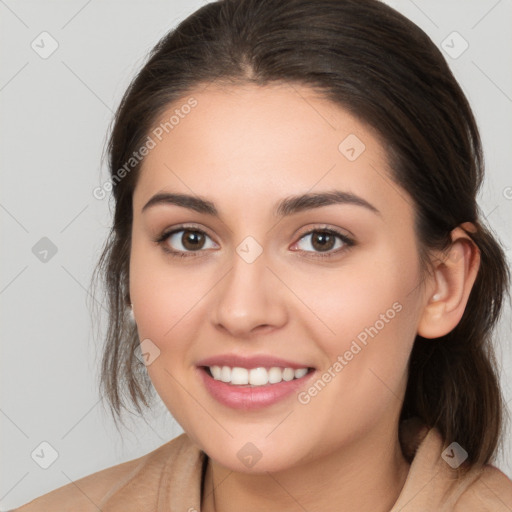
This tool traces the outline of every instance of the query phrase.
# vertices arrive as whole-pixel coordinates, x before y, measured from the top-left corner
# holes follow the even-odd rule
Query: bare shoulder
[[[98,512],[98,505],[106,494],[114,488],[128,479],[137,472],[139,468],[144,466],[147,459],[152,454],[147,454],[141,457],[94,473],[49,492],[9,512],[45,512],[51,510],[55,512],[72,510],[76,512]]]
[[[474,511],[483,512],[510,512],[512,509],[512,480],[505,475],[501,470],[491,465],[486,465],[483,469],[481,475],[474,481],[460,497],[454,510],[457,512],[461,511],[468,512]]]

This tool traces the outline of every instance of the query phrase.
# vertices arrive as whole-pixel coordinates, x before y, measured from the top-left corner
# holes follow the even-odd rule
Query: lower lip
[[[311,378],[315,371],[311,371],[301,378],[269,385],[249,387],[249,386],[232,385],[212,378],[204,367],[199,367],[198,370],[204,383],[206,388],[213,397],[222,404],[235,409],[257,409],[272,405],[287,397],[304,386],[307,381]]]

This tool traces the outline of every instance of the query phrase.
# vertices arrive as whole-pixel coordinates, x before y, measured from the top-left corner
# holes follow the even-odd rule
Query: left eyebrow
[[[296,213],[307,210],[335,204],[347,204],[363,207],[376,214],[382,216],[381,212],[373,205],[361,197],[349,192],[335,190],[330,192],[312,193],[286,197],[277,204],[274,210],[274,214],[279,217],[289,216]],[[146,203],[142,209],[142,213],[149,208],[161,204],[172,204],[193,210],[199,213],[210,215],[215,217],[219,217],[219,213],[214,203],[206,199],[200,197],[183,194],[163,192],[155,195]]]
[[[278,203],[275,214],[280,217],[286,216],[309,209],[317,208],[334,204],[346,204],[360,206],[365,208],[382,217],[381,212],[373,205],[361,197],[349,192],[335,190],[330,192],[312,193],[287,197]]]

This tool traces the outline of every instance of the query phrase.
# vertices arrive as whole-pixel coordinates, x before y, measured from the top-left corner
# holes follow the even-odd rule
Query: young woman
[[[511,281],[503,250],[484,223],[475,198],[483,179],[483,160],[479,134],[469,105],[436,45],[419,28],[391,8],[375,0],[224,0],[203,6],[160,41],[128,89],[117,112],[109,146],[111,186],[115,200],[114,224],[99,266],[108,288],[110,322],[102,369],[102,385],[117,420],[130,400],[139,411],[150,405],[153,386],[185,433],[141,458],[108,468],[43,496],[16,510],[151,511],[425,511],[512,511],[512,482],[493,464],[502,435],[505,408],[499,387],[491,337]]]

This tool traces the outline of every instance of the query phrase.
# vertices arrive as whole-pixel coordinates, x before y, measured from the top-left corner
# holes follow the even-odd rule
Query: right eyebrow
[[[166,193],[159,193],[153,196],[144,206],[141,211],[143,212],[152,207],[162,204],[172,204],[193,210],[197,212],[219,217],[218,211],[213,202],[194,196],[183,194],[164,192]]]

